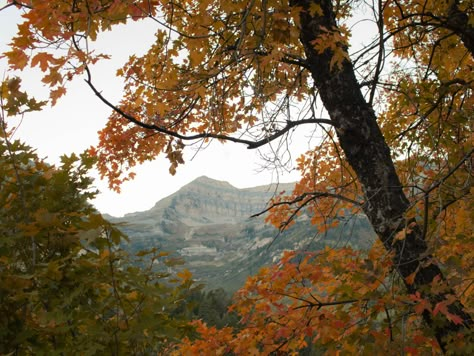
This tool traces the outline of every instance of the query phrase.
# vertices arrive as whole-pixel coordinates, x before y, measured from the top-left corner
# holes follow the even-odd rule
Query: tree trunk
[[[459,36],[464,45],[468,50],[474,57],[474,27],[470,24],[469,19],[469,13],[461,11],[458,6],[459,1],[453,1],[448,14],[446,18],[445,27],[451,30]]]
[[[315,49],[313,43],[326,29],[337,30],[336,22],[331,0],[296,0],[291,3],[304,9],[300,12],[301,30],[300,39],[303,44],[312,76],[325,107],[335,125],[340,144],[349,163],[355,171],[364,191],[365,198],[364,211],[382,243],[388,251],[394,251],[394,262],[397,270],[403,279],[409,293],[418,292],[433,305],[444,300],[449,293],[435,293],[430,290],[430,284],[437,275],[443,278],[441,270],[432,260],[422,233],[422,229],[413,221],[407,221],[405,214],[409,207],[409,202],[403,191],[390,154],[390,150],[377,123],[375,112],[364,99],[351,62],[347,60],[343,61],[341,68],[329,68],[333,53],[329,50],[319,54]],[[456,324],[446,318],[444,323],[434,322],[431,313],[425,311],[423,317],[428,326],[432,329],[443,351],[447,350],[445,337],[472,327],[473,321],[469,314],[465,313],[462,305],[459,301],[449,305],[449,312],[463,319],[463,323]],[[320,6],[323,11],[322,16],[312,15],[307,10],[311,2]],[[395,234],[410,225],[410,231],[403,240],[394,239]],[[408,284],[406,278],[416,272],[414,283]]]

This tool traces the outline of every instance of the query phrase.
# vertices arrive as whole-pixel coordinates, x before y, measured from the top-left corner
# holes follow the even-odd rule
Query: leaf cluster
[[[447,300],[432,306],[419,296],[406,296],[403,284],[393,273],[393,264],[390,256],[385,254],[380,244],[376,244],[369,252],[365,253],[348,248],[338,249],[327,248],[317,252],[286,252],[277,264],[264,268],[256,275],[248,279],[244,287],[236,293],[230,310],[236,312],[241,320],[237,328],[225,327],[218,329],[199,320],[192,323],[197,327],[198,339],[185,338],[175,351],[175,355],[188,353],[195,354],[205,353],[211,347],[220,355],[233,354],[237,355],[260,354],[303,354],[307,352],[321,354],[364,354],[385,352],[389,354],[409,353],[415,355],[440,353],[439,346],[430,331],[423,327],[422,314],[427,308],[435,316],[440,313],[450,315],[447,306],[455,299]],[[455,353],[472,351],[472,345],[466,335],[455,340],[450,349]],[[431,287],[440,290],[447,287],[438,278]]]
[[[50,165],[38,158],[32,149],[18,141],[10,142],[8,138],[1,138],[0,147],[0,282],[0,354],[67,354],[71,352],[89,355],[104,353],[111,354],[164,352],[170,344],[192,331],[185,320],[185,297],[194,288],[189,274],[171,275],[175,261],[167,259],[167,254],[155,249],[139,253],[135,256],[129,254],[120,246],[126,237],[115,227],[106,221],[88,202],[97,194],[91,187],[92,180],[86,175],[96,160],[85,154],[64,156],[59,167]]]

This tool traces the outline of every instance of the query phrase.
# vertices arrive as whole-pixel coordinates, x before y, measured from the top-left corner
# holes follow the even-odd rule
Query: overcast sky
[[[268,184],[274,182],[295,182],[299,176],[297,172],[282,172],[278,173],[271,169],[262,169],[266,162],[261,157],[263,153],[256,150],[247,150],[244,146],[231,143],[223,144],[214,141],[210,146],[196,154],[193,148],[188,149],[186,156],[186,164],[179,167],[176,176],[171,176],[168,172],[169,165],[166,159],[159,158],[138,168],[135,180],[125,183],[120,194],[109,191],[106,182],[96,179],[96,185],[101,192],[99,196],[93,203],[103,213],[120,216],[127,213],[149,209],[159,200],[169,195],[196,178],[203,175],[219,180],[224,180],[239,188]],[[97,131],[104,126],[110,110],[95,97],[83,81],[78,78],[68,86],[67,95],[59,101],[55,108],[47,107],[40,112],[26,114],[22,120],[15,135],[36,149],[39,155],[52,163],[57,163],[62,154],[74,152],[79,153],[97,143]],[[118,27],[112,31],[101,35],[94,46],[102,52],[106,52],[112,55],[112,60],[104,61],[93,67],[92,71],[95,84],[111,102],[119,102],[121,95],[121,81],[115,77],[115,72],[130,54],[143,54],[153,39],[156,24],[151,21],[142,21]],[[4,52],[21,19],[16,8],[12,7],[0,12],[0,52]],[[40,99],[48,96],[47,88],[42,86],[39,73],[33,69],[19,74],[23,80],[23,86],[31,94]],[[292,149],[292,160],[311,147],[306,137],[312,132],[303,132],[310,127],[303,127],[291,143]],[[3,77],[7,69],[5,61],[0,60],[0,71]],[[9,126],[17,125],[18,121],[9,119]],[[0,8],[5,5],[6,1],[0,1]]]

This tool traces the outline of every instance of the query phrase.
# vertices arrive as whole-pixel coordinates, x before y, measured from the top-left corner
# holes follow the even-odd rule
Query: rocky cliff
[[[156,203],[154,207],[145,212],[134,213],[125,215],[125,219],[131,220],[137,217],[141,218],[148,216],[155,220],[158,218],[178,218],[184,223],[190,226],[194,226],[214,224],[231,224],[246,220],[252,215],[264,209],[269,199],[276,193],[283,191],[291,191],[293,188],[293,184],[283,184],[266,186],[244,189],[238,189],[226,182],[219,181],[203,176],[195,180],[183,187],[177,192],[166,198]]]
[[[231,290],[238,288],[249,274],[256,273],[262,265],[270,263],[278,258],[283,250],[300,248],[313,249],[321,248],[326,244],[351,243],[349,233],[342,231],[334,231],[330,239],[318,235],[316,230],[303,216],[295,226],[279,236],[277,229],[264,223],[263,218],[250,218],[250,216],[263,210],[271,197],[282,191],[292,192],[293,184],[282,184],[243,189],[236,188],[226,182],[217,181],[206,177],[200,177],[182,188],[177,192],[157,202],[153,208],[147,211],[128,214],[121,218],[113,219],[130,238],[129,248],[134,251],[146,248],[157,247],[183,257],[196,278],[202,281],[212,288],[221,287]],[[353,217],[351,224],[352,229],[362,229],[364,235],[371,236],[364,219]],[[358,245],[367,246],[372,237],[362,240],[358,239]]]

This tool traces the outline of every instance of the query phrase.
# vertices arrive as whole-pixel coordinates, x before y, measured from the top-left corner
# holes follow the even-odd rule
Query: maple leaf
[[[39,65],[40,69],[44,72],[49,68],[50,64],[50,62],[54,62],[54,56],[48,53],[42,52],[37,54],[32,58],[31,62],[31,66],[34,67],[38,65]]]
[[[8,60],[9,66],[13,69],[17,69],[21,70],[25,68],[29,61],[29,58],[23,50],[21,50],[17,49],[17,50],[8,51],[3,54]]]
[[[66,88],[64,87],[58,87],[58,88],[53,90],[50,92],[51,104],[53,107],[57,102],[57,100],[61,97],[66,94]]]

